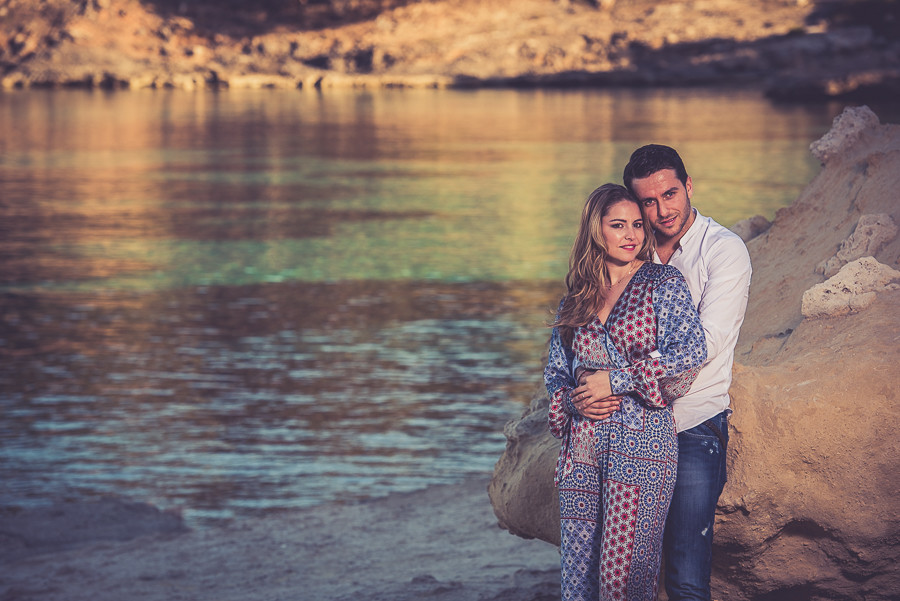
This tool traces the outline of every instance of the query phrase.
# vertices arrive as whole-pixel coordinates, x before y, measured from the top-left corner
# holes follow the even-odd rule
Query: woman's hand
[[[586,418],[594,420],[604,420],[620,408],[621,396],[612,394],[609,379],[609,371],[592,371],[579,369],[576,373],[580,385],[571,392],[571,399],[577,411]]]

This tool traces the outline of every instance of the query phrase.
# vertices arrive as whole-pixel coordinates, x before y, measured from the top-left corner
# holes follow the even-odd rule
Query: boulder
[[[501,527],[523,538],[536,538],[560,545],[560,523],[557,492],[554,482],[555,465],[559,452],[559,441],[550,436],[547,427],[549,401],[545,395],[536,397],[520,419],[509,422],[503,431],[507,439],[507,448],[495,468],[495,475],[489,487],[489,494]]]
[[[801,311],[804,316],[811,318],[829,316],[838,316],[860,311],[872,304],[878,292],[898,288],[890,283],[900,278],[900,272],[880,263],[871,257],[865,257],[847,264],[835,275],[825,282],[815,285],[803,294],[801,302]]]
[[[791,206],[779,210],[768,230],[746,242],[754,265],[748,309],[736,351],[728,457],[729,479],[719,503],[715,528],[713,576],[713,598],[734,601],[806,599],[893,600],[900,589],[900,573],[894,567],[900,558],[900,481],[893,475],[900,456],[900,441],[889,418],[896,410],[900,388],[898,332],[900,328],[900,292],[896,285],[900,243],[895,237],[882,241],[870,257],[852,259],[829,281],[816,267],[828,260],[868,215],[887,216],[896,224],[900,211],[895,195],[900,186],[900,125],[882,125],[866,106],[845,110],[829,133],[811,148],[825,166]],[[531,404],[523,417],[507,426],[508,447],[496,467],[489,493],[500,524],[516,534],[558,544],[558,505],[551,483],[559,443],[538,425],[546,418],[546,395]],[[846,288],[856,291],[856,300],[844,303],[841,310],[824,310],[811,298]]]
[[[875,254],[887,243],[897,237],[898,229],[889,214],[861,215],[853,233],[843,241],[835,255],[817,266],[816,271],[829,278],[836,274],[845,264],[856,259]]]
[[[838,154],[847,149],[858,140],[863,131],[879,125],[879,119],[867,106],[845,109],[845,110],[835,118],[831,130],[824,136],[810,145],[810,150],[815,157],[825,163]]]

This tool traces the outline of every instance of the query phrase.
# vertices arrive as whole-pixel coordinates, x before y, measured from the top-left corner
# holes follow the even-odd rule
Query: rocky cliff
[[[738,345],[731,396],[734,413],[730,426],[729,480],[718,506],[714,555],[714,598],[734,601],[770,599],[894,600],[900,587],[900,482],[894,473],[900,457],[900,439],[891,421],[898,404],[900,345],[900,245],[895,224],[900,223],[900,125],[882,125],[869,108],[848,109],[836,119],[831,132],[810,147],[824,168],[792,205],[779,211],[769,229],[747,242],[754,268],[748,309]],[[501,525],[518,535],[558,543],[558,508],[552,481],[558,443],[546,432],[547,399],[538,395],[526,415],[506,427],[507,450],[498,462],[489,492]]]
[[[275,87],[302,88],[408,86],[598,86],[753,85],[778,98],[885,97],[900,90],[900,9],[896,0],[693,0],[658,2],[654,0],[428,0],[261,0],[253,3],[223,0],[0,0],[0,84],[5,88],[40,86],[99,86],[109,88],[179,87]]]

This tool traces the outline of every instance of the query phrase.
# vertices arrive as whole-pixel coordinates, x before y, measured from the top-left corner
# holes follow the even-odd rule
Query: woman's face
[[[601,218],[601,229],[607,248],[610,263],[626,264],[634,260],[638,254],[643,244],[645,235],[643,227],[643,219],[639,208],[636,203],[625,200],[620,200],[609,207],[607,214]]]

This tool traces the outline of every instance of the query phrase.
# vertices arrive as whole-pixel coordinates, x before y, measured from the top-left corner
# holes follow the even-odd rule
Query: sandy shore
[[[111,500],[90,504],[62,504],[50,509],[1,512],[0,527],[0,600],[92,601],[115,600],[193,601],[334,600],[409,601],[421,599],[476,601],[532,601],[558,599],[558,550],[544,541],[519,539],[498,527],[486,491],[488,475],[464,482],[345,506],[324,506],[258,519],[237,521],[223,528],[187,530],[177,517],[144,505]]]

